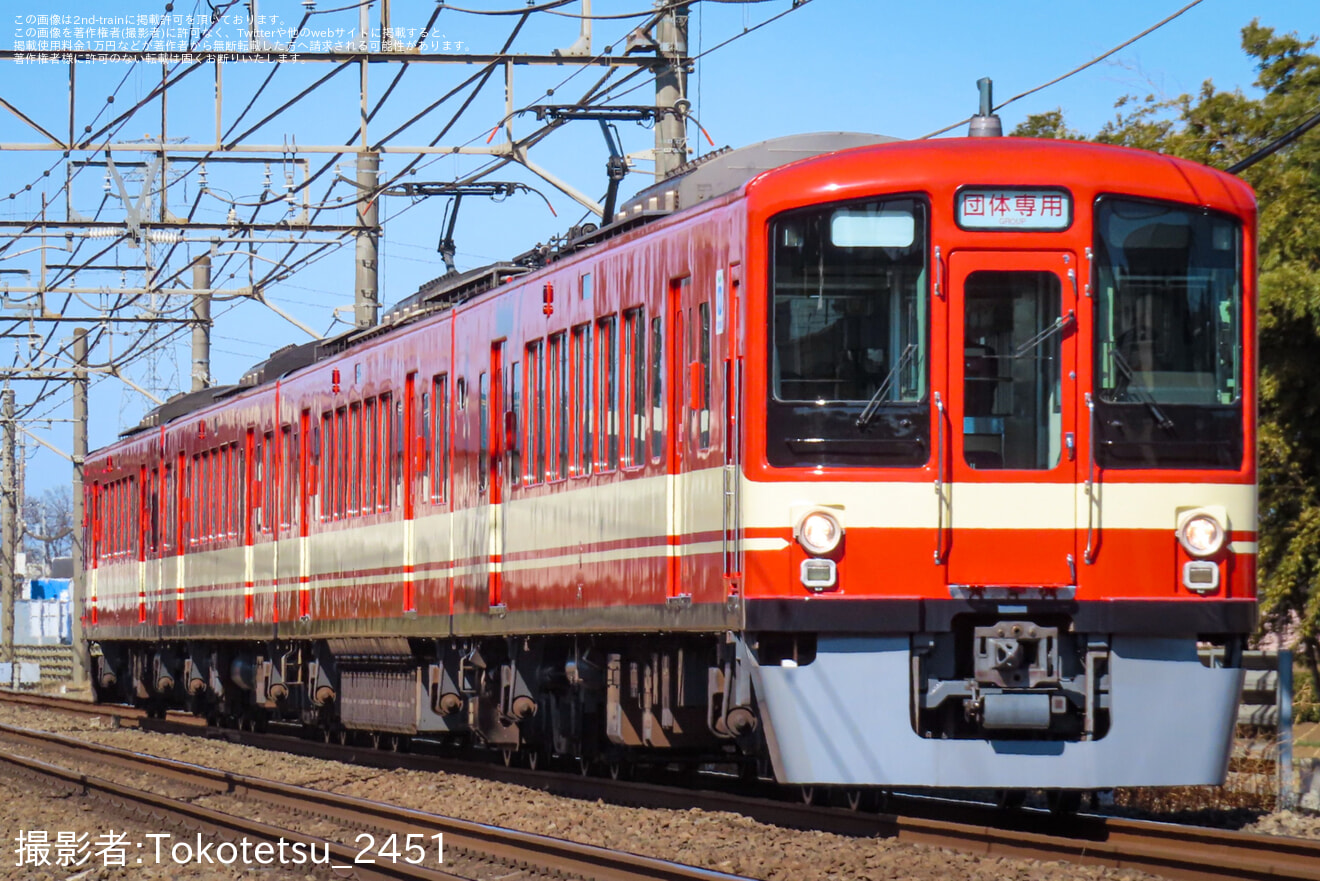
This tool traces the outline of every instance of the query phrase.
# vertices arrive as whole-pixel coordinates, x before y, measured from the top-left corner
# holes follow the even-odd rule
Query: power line
[[[1200,4],[1204,0],[1194,0],[1190,3],[1153,25],[1102,54],[1051,80],[1012,97],[994,106],[993,110],[996,111],[1010,104],[1060,82],[1102,61],[1169,23]],[[920,139],[927,139],[937,136],[969,122],[970,116],[950,125],[924,135]]]
[[[1286,146],[1320,124],[1320,113],[1316,113],[1307,120],[1239,162],[1227,168],[1227,173],[1238,174]]]

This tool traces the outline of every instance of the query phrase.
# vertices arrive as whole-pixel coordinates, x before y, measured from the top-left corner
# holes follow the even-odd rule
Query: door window
[[[1046,470],[1060,462],[1062,432],[1061,339],[1072,323],[1072,312],[1061,316],[1061,284],[1058,276],[1048,271],[982,271],[971,272],[965,284],[964,393],[964,459],[972,469]]]

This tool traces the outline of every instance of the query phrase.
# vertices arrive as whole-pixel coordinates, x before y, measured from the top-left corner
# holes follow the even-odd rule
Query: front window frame
[[[767,460],[772,467],[875,467],[920,468],[930,462],[930,410],[933,335],[932,278],[933,267],[932,198],[924,191],[902,191],[794,207],[769,217],[765,225],[767,270],[766,358]],[[868,207],[877,214],[904,203],[913,216],[913,241],[909,246],[875,246],[877,253],[885,250],[902,252],[890,260],[889,273],[911,272],[911,279],[892,282],[893,314],[899,321],[915,321],[915,328],[908,332],[892,322],[886,324],[884,366],[852,384],[869,392],[862,396],[847,388],[848,382],[839,381],[835,392],[813,397],[784,392],[780,369],[781,347],[777,341],[776,319],[780,245],[786,220],[816,215],[817,229],[828,229],[832,214],[841,210]],[[914,362],[900,367],[891,388],[883,390],[883,381],[905,357]],[[890,343],[889,336],[915,346],[912,352]],[[903,299],[909,299],[915,308],[914,316],[905,316]],[[882,389],[885,396],[876,405],[868,399]],[[860,419],[866,410],[874,411],[868,418]]]
[[[1108,469],[1190,469],[1241,470],[1245,452],[1244,388],[1247,346],[1246,331],[1249,294],[1245,278],[1247,226],[1242,217],[1194,204],[1107,191],[1098,195],[1092,203],[1093,224],[1091,277],[1093,318],[1091,367],[1094,387],[1096,464]],[[1115,400],[1117,385],[1103,384],[1119,367],[1106,369],[1105,360],[1118,346],[1119,332],[1104,333],[1110,315],[1118,308],[1106,305],[1110,297],[1104,284],[1108,264],[1102,210],[1106,203],[1116,202],[1149,206],[1227,222],[1233,237],[1227,248],[1233,263],[1230,277],[1232,314],[1231,400],[1222,400],[1224,393],[1216,384],[1211,390],[1220,400],[1195,400],[1196,389],[1171,392],[1152,384],[1124,385],[1123,400]],[[1189,268],[1215,270],[1212,261],[1192,266],[1189,258]],[[1189,245],[1187,249],[1214,247],[1212,230],[1210,245]],[[1220,350],[1208,350],[1211,358],[1219,357]],[[1116,274],[1111,266],[1108,279]]]

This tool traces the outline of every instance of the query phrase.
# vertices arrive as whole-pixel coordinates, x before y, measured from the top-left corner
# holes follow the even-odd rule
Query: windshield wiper
[[[1066,314],[1060,317],[1048,327],[1041,331],[1018,347],[1011,356],[1015,359],[1023,357],[1038,347],[1047,340],[1061,332],[1076,321],[1074,312],[1070,309]]]
[[[1174,424],[1160,409],[1153,396],[1145,386],[1134,384],[1135,374],[1133,367],[1115,347],[1110,350],[1110,355],[1115,365],[1127,380],[1127,390],[1135,396],[1137,400],[1144,404],[1155,418],[1157,426],[1167,430],[1173,428]]]
[[[917,343],[909,343],[904,349],[899,358],[884,379],[856,421],[856,426],[860,429],[865,427],[878,411],[880,404],[889,391],[900,372],[915,355],[918,350]]]

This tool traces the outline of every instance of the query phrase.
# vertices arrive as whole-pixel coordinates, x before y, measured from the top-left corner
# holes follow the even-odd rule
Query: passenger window
[[[336,474],[334,501],[334,516],[338,518],[343,517],[347,508],[346,502],[349,477],[349,461],[351,455],[348,443],[349,433],[348,408],[341,407],[336,412],[336,427],[335,450]]]
[[[485,493],[488,484],[489,452],[489,386],[487,373],[483,372],[479,376],[479,439],[478,462],[478,492]]]
[[[611,315],[599,321],[597,327],[599,343],[599,363],[600,367],[598,411],[599,415],[597,460],[601,470],[613,470],[619,465],[618,380],[618,349],[617,316]]]
[[[663,389],[663,340],[662,319],[658,316],[651,319],[650,401],[651,405],[651,458],[658,461],[662,455],[665,420]]]
[[[519,412],[519,418],[524,420],[527,456],[526,482],[530,484],[540,482],[544,476],[544,397],[542,351],[543,343],[538,340],[528,345],[526,349],[527,377],[527,407]]]
[[[699,427],[699,447],[703,450],[709,449],[711,441],[711,390],[712,376],[710,309],[708,302],[701,302],[699,307],[699,358],[701,365],[700,409],[698,413]]]
[[[584,476],[591,473],[593,450],[593,415],[592,411],[593,389],[592,327],[589,323],[572,328],[572,388],[574,419],[573,458],[572,473],[576,476]]]
[[[645,413],[647,404],[646,385],[647,376],[645,355],[646,341],[646,324],[643,308],[625,311],[624,326],[624,411],[626,415],[625,454],[625,463],[630,466],[640,466],[646,462],[646,424]]]
[[[365,450],[362,463],[362,500],[361,509],[363,513],[370,513],[378,507],[382,489],[379,479],[380,463],[383,452],[380,441],[380,415],[377,410],[377,401],[373,398],[365,401],[363,405],[363,435]]]
[[[431,459],[430,464],[431,497],[433,502],[444,502],[447,498],[448,468],[448,374],[441,374],[434,377],[432,383],[432,394],[433,404],[428,404],[427,395],[423,394],[423,424],[429,424],[429,436],[427,446]],[[433,419],[428,422],[428,406],[432,406]]]
[[[523,472],[523,446],[520,436],[521,426],[516,426],[506,453],[509,457],[508,477],[511,489],[533,481],[531,475]],[[525,420],[522,410],[522,384],[518,362],[511,362],[509,377],[509,394],[510,400],[506,410],[514,415],[514,421]],[[506,431],[504,419],[499,419],[496,431],[502,433]],[[497,436],[497,447],[502,441],[502,434]],[[529,375],[533,367],[529,359],[528,365]]]
[[[569,421],[568,366],[568,351],[565,332],[561,332],[549,338],[550,347],[547,368],[549,374],[547,382],[551,415],[549,446],[550,452],[550,479],[562,479],[567,475],[569,463],[568,425]]]
[[[534,435],[534,443],[528,446],[528,456],[535,462],[530,470],[533,482],[543,482],[546,478],[546,464],[545,460],[546,444],[546,412],[544,343],[538,341],[535,345],[535,361],[528,361],[528,382],[533,400],[528,420]]]
[[[395,406],[391,394],[383,392],[380,396],[379,415],[379,430],[380,450],[377,464],[378,486],[377,505],[379,510],[386,511],[392,507],[396,470],[391,465],[396,461],[395,440]]]

